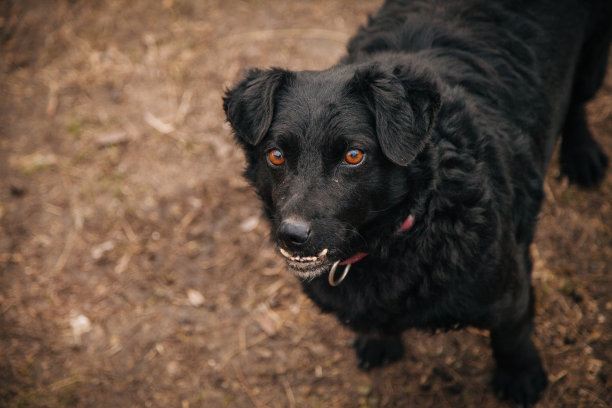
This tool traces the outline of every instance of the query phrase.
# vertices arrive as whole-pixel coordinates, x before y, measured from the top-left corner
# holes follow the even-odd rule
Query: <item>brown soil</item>
[[[414,331],[405,334],[408,353],[403,362],[367,374],[358,370],[348,343],[353,335],[329,316],[321,316],[286,270],[269,240],[256,197],[240,175],[245,159],[234,145],[221,108],[221,92],[248,66],[281,66],[296,69],[321,69],[333,64],[344,52],[344,43],[381,1],[159,0],[67,1],[5,0],[0,8],[0,407],[499,407],[488,385],[493,364],[485,332],[469,330],[432,336]],[[546,200],[533,249],[538,302],[536,338],[551,380],[541,407],[610,407],[612,403],[612,173],[599,191],[581,191],[560,178],[555,164],[546,183]],[[612,156],[612,75],[589,109],[593,131]]]

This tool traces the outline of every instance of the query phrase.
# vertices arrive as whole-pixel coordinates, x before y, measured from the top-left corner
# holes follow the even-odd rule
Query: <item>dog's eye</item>
[[[344,162],[347,164],[352,165],[356,165],[362,162],[364,157],[364,152],[358,149],[352,149],[348,151],[347,151],[344,157]]]
[[[269,163],[274,166],[279,166],[283,164],[285,160],[283,154],[280,150],[276,149],[271,149],[267,154],[267,158]]]

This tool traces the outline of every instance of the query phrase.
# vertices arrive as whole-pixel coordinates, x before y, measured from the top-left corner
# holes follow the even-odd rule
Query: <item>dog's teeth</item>
[[[314,256],[307,256],[303,257],[299,256],[292,256],[288,251],[284,249],[279,247],[279,250],[283,256],[290,260],[294,262],[306,263],[311,262],[315,262],[321,257],[327,254],[328,250],[329,249],[325,249],[321,251],[318,255]]]

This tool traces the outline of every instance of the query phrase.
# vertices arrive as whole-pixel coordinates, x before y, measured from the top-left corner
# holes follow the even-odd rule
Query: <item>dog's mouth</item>
[[[326,247],[316,255],[310,256],[303,256],[293,255],[283,248],[279,248],[280,252],[286,260],[287,266],[296,276],[302,279],[309,280],[316,278],[327,271],[331,265],[327,255],[329,251]]]

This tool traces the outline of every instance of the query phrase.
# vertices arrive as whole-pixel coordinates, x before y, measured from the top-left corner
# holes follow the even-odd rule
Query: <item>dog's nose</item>
[[[288,245],[296,246],[300,246],[304,244],[308,239],[311,233],[310,225],[307,221],[293,219],[289,219],[282,222],[279,229],[279,234],[281,239]]]

